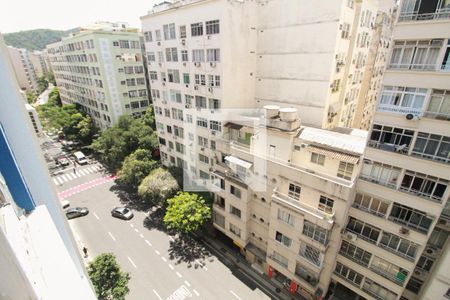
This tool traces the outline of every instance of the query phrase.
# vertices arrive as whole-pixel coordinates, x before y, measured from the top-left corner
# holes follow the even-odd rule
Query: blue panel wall
[[[0,125],[0,172],[3,176],[5,180],[11,195],[18,206],[29,212],[35,208],[35,204],[30,194],[27,186],[14,157],[14,154],[9,146],[7,138],[5,133],[1,124]]]

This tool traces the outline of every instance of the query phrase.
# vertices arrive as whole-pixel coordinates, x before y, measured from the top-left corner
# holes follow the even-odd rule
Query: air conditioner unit
[[[210,66],[212,67],[216,67],[216,63],[214,62],[210,62]]]
[[[399,231],[401,234],[405,234],[405,235],[409,234],[409,229],[405,227],[401,227]]]
[[[203,151],[206,149],[203,147],[201,147],[200,150]]]
[[[213,91],[214,91],[212,87],[209,87],[208,90],[209,92],[213,93]]]
[[[197,67],[200,67],[201,65],[201,63],[200,62],[196,62],[193,64]]]
[[[186,40],[184,39],[182,39],[181,42],[182,45],[185,45],[186,44]]]
[[[191,106],[187,104],[186,103],[185,108],[187,108],[187,109],[191,108]]]
[[[437,250],[434,248],[429,246],[425,249],[424,253],[431,256],[435,256],[437,254]]]
[[[165,86],[167,84],[164,82],[162,82],[162,85]]]
[[[186,88],[189,88],[189,86],[190,85],[186,84]]]
[[[211,131],[211,134],[215,136],[216,135],[216,131],[212,130],[214,131]]]
[[[408,114],[405,116],[407,120],[420,120],[420,116],[418,115],[410,114]]]
[[[208,40],[212,38],[211,37],[209,34],[207,37]]]
[[[196,85],[195,87],[194,85],[194,89],[197,90],[200,88]]]
[[[352,241],[356,241],[357,239],[357,235],[353,233],[350,232],[346,232],[345,234],[345,238]]]
[[[186,62],[183,62],[183,66],[186,66],[187,65]]]
[[[160,46],[161,46],[161,42],[157,42],[157,45]]]

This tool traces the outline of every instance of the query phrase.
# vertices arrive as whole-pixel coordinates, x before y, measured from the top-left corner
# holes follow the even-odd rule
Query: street
[[[90,168],[95,171],[80,177],[74,176],[73,169],[67,169],[61,174],[54,177],[54,182],[61,198],[70,201],[70,207],[88,207],[90,212],[87,216],[74,219],[69,221],[81,250],[83,246],[87,247],[89,256],[88,261],[97,255],[106,252],[113,252],[122,269],[130,273],[131,279],[129,284],[130,292],[126,299],[183,299],[187,298],[212,299],[270,299],[257,289],[253,290],[232,274],[231,270],[215,257],[201,244],[193,240],[173,237],[161,230],[160,218],[157,211],[149,213],[134,210],[134,218],[129,221],[122,220],[111,217],[111,210],[116,206],[123,206],[118,195],[115,191],[114,177],[109,176],[94,168],[97,164],[87,166],[77,167],[77,172]],[[57,176],[61,179],[65,176],[67,180],[61,183]]]

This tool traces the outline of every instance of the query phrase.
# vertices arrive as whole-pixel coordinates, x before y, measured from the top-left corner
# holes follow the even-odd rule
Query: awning
[[[346,162],[350,163],[355,164],[359,161],[359,157],[344,153],[336,151],[329,150],[322,148],[314,146],[308,146],[307,149],[308,151],[323,155]]]
[[[248,243],[246,247],[245,247],[247,251],[251,252],[252,253],[256,256],[263,260],[267,259],[266,258],[267,253],[251,243]]]
[[[230,122],[229,122],[225,124],[224,127],[229,127],[227,128],[239,130],[244,126]]]
[[[253,164],[246,161],[245,161],[233,156],[227,156],[226,155],[225,160],[236,165],[238,165],[246,169],[249,169],[252,165]]]

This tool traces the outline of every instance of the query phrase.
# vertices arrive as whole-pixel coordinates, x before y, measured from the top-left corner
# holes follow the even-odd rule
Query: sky
[[[24,30],[45,28],[46,29],[65,30],[89,24],[98,21],[115,21],[126,22],[135,27],[140,27],[140,21],[139,17],[146,14],[153,6],[156,3],[162,2],[162,0],[74,0],[70,1],[64,0],[2,0],[0,6],[0,32],[5,33],[14,32]]]

